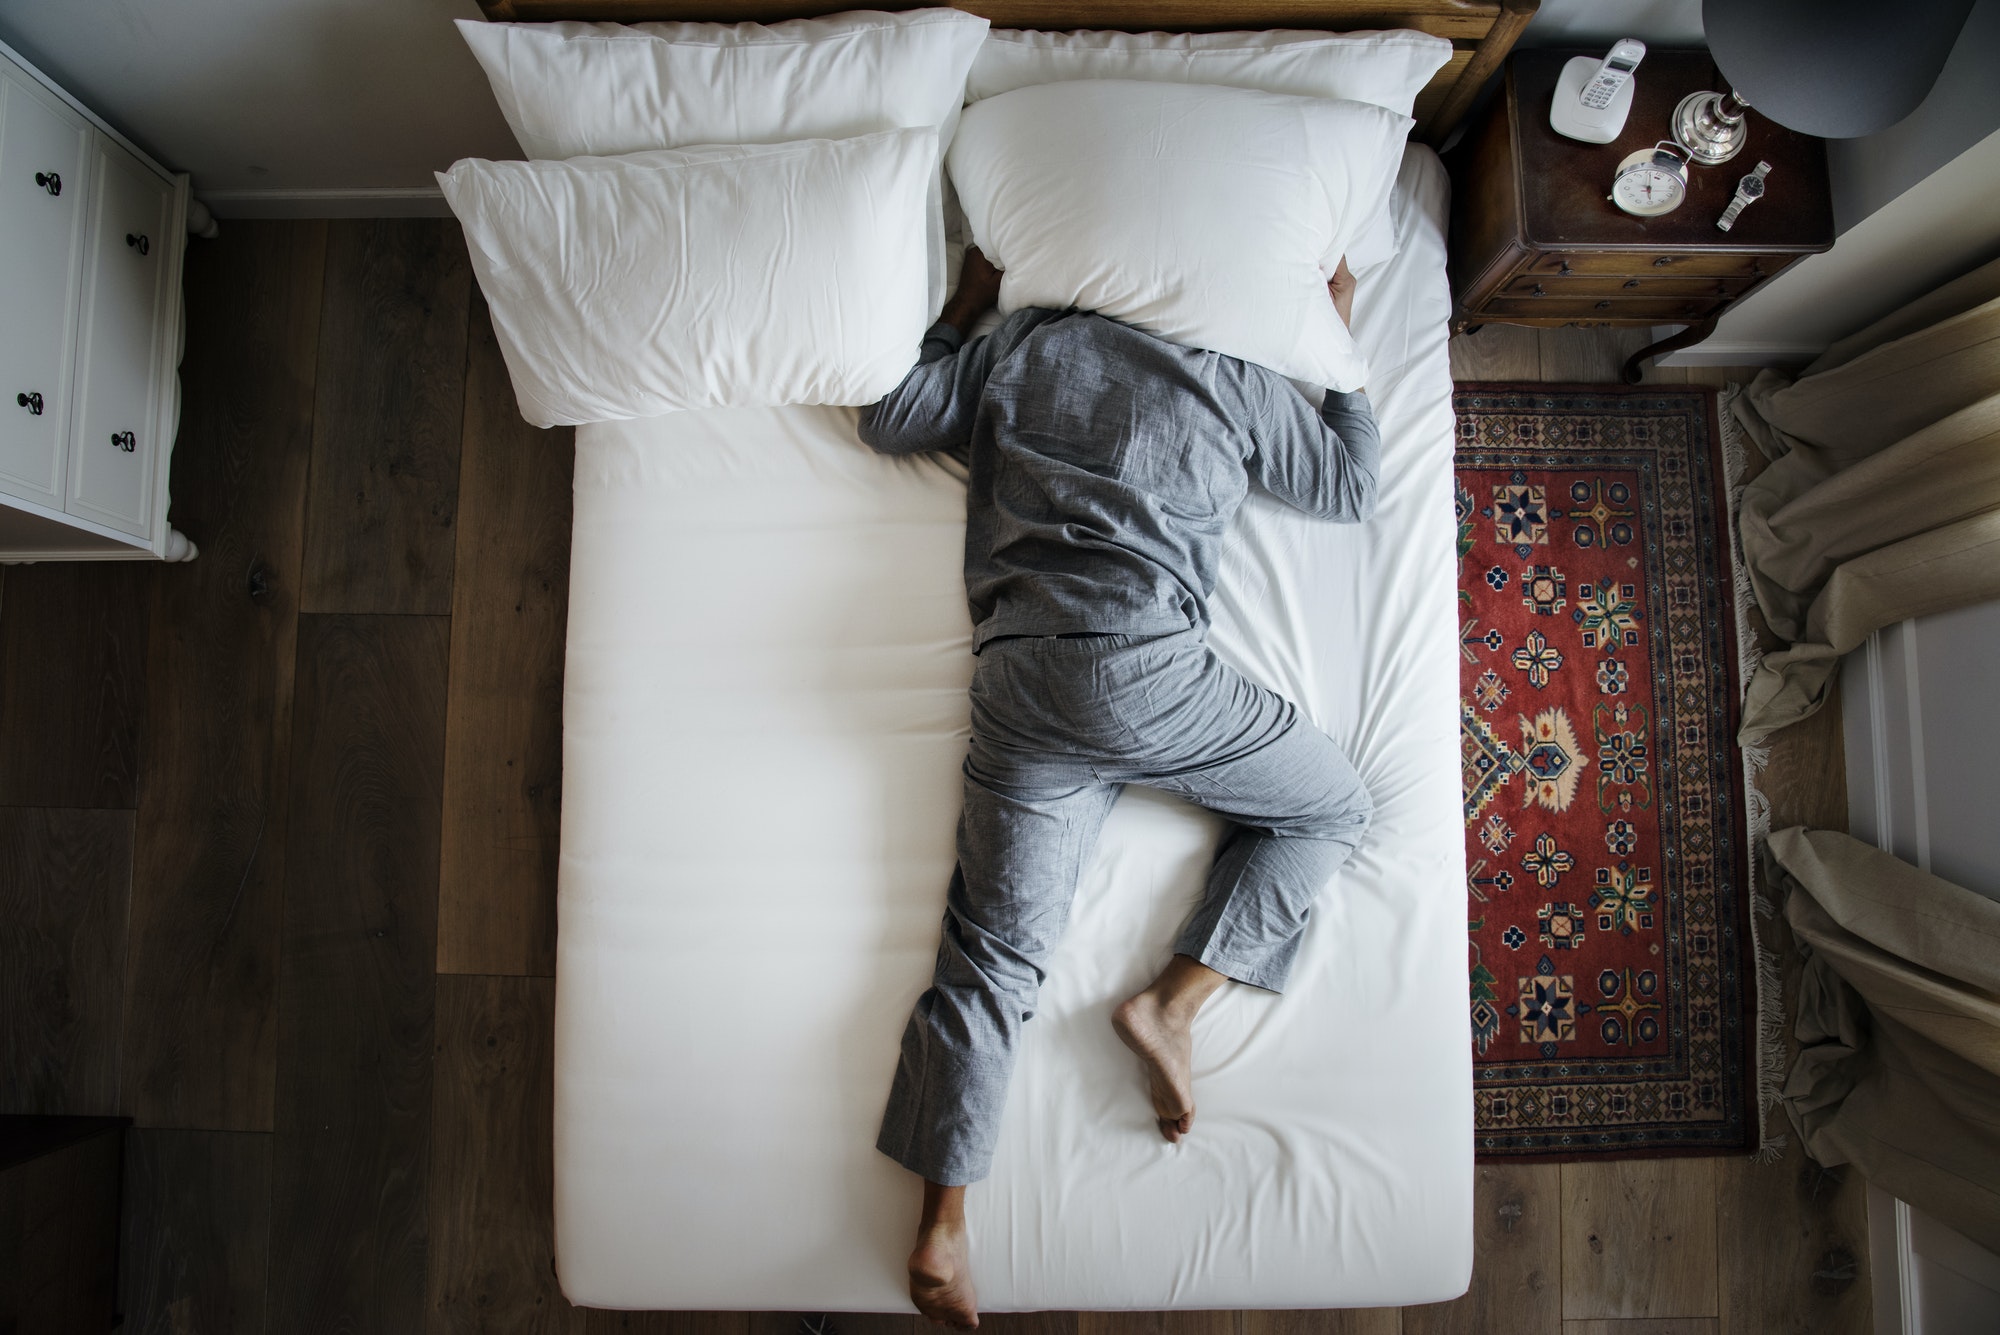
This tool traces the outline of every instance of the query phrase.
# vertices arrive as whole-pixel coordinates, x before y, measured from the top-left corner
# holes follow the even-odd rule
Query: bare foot
[[[1191,1043],[1192,1013],[1182,1019],[1177,1009],[1166,1005],[1151,987],[1119,1005],[1113,1013],[1113,1025],[1124,1044],[1141,1058],[1147,1070],[1150,1097],[1163,1138],[1176,1143],[1191,1130],[1195,1109],[1191,1088]]]
[[[939,1223],[923,1228],[908,1263],[911,1298],[920,1313],[931,1320],[958,1329],[975,1329],[978,1325],[977,1304],[970,1273],[969,1250],[963,1220],[954,1223]]]

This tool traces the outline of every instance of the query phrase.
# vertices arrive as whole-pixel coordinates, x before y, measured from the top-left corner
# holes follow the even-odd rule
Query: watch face
[[[1633,167],[1621,172],[1615,179],[1611,193],[1614,203],[1627,213],[1643,217],[1657,216],[1671,211],[1681,203],[1685,190],[1684,180],[1676,173],[1648,164]]]
[[[1750,199],[1760,198],[1765,192],[1766,186],[1762,178],[1750,174],[1741,180],[1738,188],[1740,193]]]

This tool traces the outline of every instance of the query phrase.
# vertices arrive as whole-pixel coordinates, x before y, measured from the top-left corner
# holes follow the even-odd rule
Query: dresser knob
[[[43,173],[37,172],[34,178],[36,185],[44,189],[51,197],[60,196],[62,189],[62,181],[60,175],[54,172]]]
[[[111,435],[111,443],[117,448],[128,453],[134,452],[136,448],[136,438],[133,432],[127,430]]]
[[[135,248],[141,257],[148,255],[150,247],[149,238],[143,234],[136,235],[128,234],[125,241],[129,246]]]
[[[38,392],[17,393],[17,405],[26,408],[33,416],[42,416],[44,411],[44,403],[43,396]]]
[[[1665,267],[1670,265],[1675,262],[1676,257],[1670,256],[1661,256],[1654,259],[1653,263],[1655,267]]]
[[[1572,267],[1569,261],[1565,260],[1560,261],[1559,274],[1563,276],[1569,276],[1572,272]]]
[[[1596,303],[1596,308],[1600,310],[1607,310],[1611,308],[1613,303],[1609,300],[1601,300]]]
[[[1760,260],[1753,260],[1752,271],[1752,277],[1761,278],[1765,276],[1765,271]]]
[[[1544,286],[1538,283],[1533,288],[1530,295],[1536,298],[1544,297],[1546,293]]]
[[[1626,281],[1622,286],[1626,289],[1634,289],[1639,287],[1640,283],[1638,279],[1634,278]]]

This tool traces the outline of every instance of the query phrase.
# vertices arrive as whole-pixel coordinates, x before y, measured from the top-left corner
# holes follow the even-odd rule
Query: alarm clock
[[[1660,141],[1654,147],[1637,150],[1623,159],[1616,170],[1609,199],[1623,211],[1637,217],[1655,217],[1671,212],[1684,201],[1688,183],[1688,152],[1673,141]]]

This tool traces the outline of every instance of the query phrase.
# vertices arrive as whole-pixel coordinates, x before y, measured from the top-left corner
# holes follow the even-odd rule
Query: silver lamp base
[[[1741,152],[1747,141],[1747,106],[1737,94],[1706,91],[1689,94],[1679,102],[1671,121],[1674,140],[1687,151],[1695,165],[1712,166],[1727,162]]]

